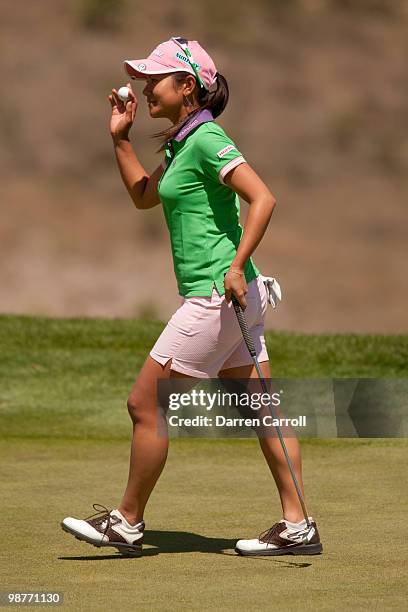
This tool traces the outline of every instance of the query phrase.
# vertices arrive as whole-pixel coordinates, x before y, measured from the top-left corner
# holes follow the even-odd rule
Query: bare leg
[[[164,467],[168,450],[168,437],[164,435],[158,436],[158,427],[165,424],[160,422],[161,417],[157,409],[157,395],[156,386],[158,378],[169,378],[171,359],[164,367],[148,356],[131,391],[128,401],[128,408],[133,424],[133,436],[131,446],[129,473],[127,486],[121,502],[118,509],[132,525],[142,520],[145,507],[152,490]]]
[[[157,380],[172,377],[185,377],[171,369],[171,358],[164,367],[148,356],[135,382],[128,400],[128,408],[133,424],[133,437],[131,445],[130,463],[128,481],[124,495],[118,509],[130,524],[135,524],[143,519],[144,510],[151,493],[165,465],[168,449],[167,423],[164,415],[160,414],[157,408]]]
[[[292,522],[299,522],[304,519],[302,510],[290,472],[279,439],[275,436],[271,437],[259,438],[259,442],[263,453],[276,483],[280,497],[284,518]],[[298,440],[294,437],[286,437],[285,441],[302,494],[304,495],[302,477],[300,446]],[[218,373],[219,378],[257,378],[258,376],[254,365],[238,367],[223,370]],[[270,378],[269,362],[265,361],[260,364],[262,373],[265,378]]]

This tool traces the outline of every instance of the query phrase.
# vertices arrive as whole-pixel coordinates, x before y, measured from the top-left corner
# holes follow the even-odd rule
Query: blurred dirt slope
[[[278,311],[267,314],[269,328],[305,331],[407,332],[407,299],[406,212],[408,197],[408,86],[406,64],[408,45],[408,11],[406,2],[373,0],[282,0],[241,3],[210,0],[184,5],[166,0],[158,3],[118,0],[40,0],[33,2],[2,1],[0,22],[2,93],[0,104],[1,147],[0,151],[1,197],[0,256],[1,312],[61,315],[158,316],[166,320],[180,303],[173,273],[169,243],[161,207],[148,212],[134,210],[117,172],[107,127],[109,107],[106,97],[112,87],[125,83],[122,59],[144,57],[158,42],[179,34],[201,41],[214,57],[219,71],[227,77],[232,91],[229,106],[219,121],[277,197],[278,205],[255,259],[263,274],[278,276],[285,298]],[[161,121],[151,122],[142,96],[132,139],[142,162],[150,172],[161,162],[156,143],[148,136],[168,125]],[[248,206],[242,203],[243,221]]]

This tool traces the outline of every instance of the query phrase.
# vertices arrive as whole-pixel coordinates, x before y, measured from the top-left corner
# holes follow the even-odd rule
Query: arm
[[[112,111],[110,123],[110,132],[112,137],[117,164],[123,181],[137,209],[148,209],[158,205],[160,201],[157,190],[157,186],[163,170],[160,165],[150,177],[146,171],[140,163],[129,140],[129,133],[134,121],[138,103],[129,83],[129,100],[125,103],[120,100],[114,88],[109,98]]]
[[[157,189],[158,183],[163,172],[162,166],[157,167],[150,177],[140,163],[130,141],[126,139],[118,140],[114,140],[114,150],[118,166],[122,179],[131,198],[138,209],[149,209],[159,204],[160,202]]]
[[[245,264],[260,242],[266,230],[276,203],[275,199],[267,187],[250,166],[244,163],[231,170],[224,178],[224,182],[242,198],[250,204],[249,210],[242,237],[235,257],[224,279],[225,292],[227,303],[231,300],[232,292],[237,297],[243,309],[247,308],[245,297],[247,289],[244,273]]]

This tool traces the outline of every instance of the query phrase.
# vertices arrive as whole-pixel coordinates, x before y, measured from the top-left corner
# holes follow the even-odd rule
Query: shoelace
[[[101,504],[93,504],[93,507],[96,511],[96,513],[84,519],[86,521],[90,519],[94,519],[95,521],[95,525],[102,525],[106,520],[107,524],[105,528],[104,527],[103,535],[105,535],[111,525],[114,525],[121,522],[119,518],[111,515],[111,511]],[[93,517],[99,516],[97,515],[102,515],[97,519]]]
[[[273,537],[279,533],[278,531],[279,523],[275,523],[272,527],[263,532],[258,536],[258,540],[261,542],[266,542],[268,545],[272,543]]]

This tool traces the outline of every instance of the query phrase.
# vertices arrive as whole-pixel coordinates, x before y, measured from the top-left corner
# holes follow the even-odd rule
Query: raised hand
[[[126,84],[129,90],[129,95],[128,100],[125,104],[119,97],[116,89],[112,89],[112,94],[108,96],[111,106],[112,112],[110,122],[110,131],[111,135],[114,140],[128,139],[130,129],[133,124],[135,118],[138,102],[131,88],[131,83]]]

